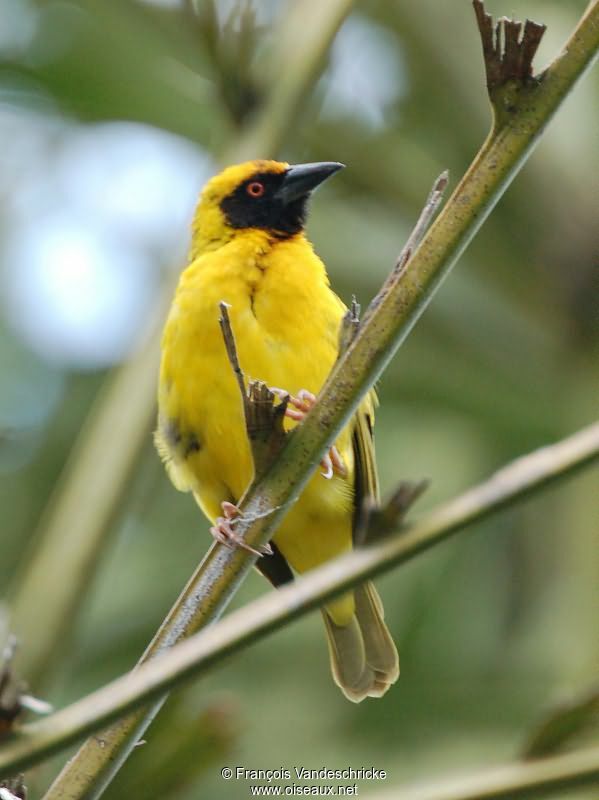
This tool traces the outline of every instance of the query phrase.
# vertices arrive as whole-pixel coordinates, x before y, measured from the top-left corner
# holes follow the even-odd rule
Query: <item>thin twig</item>
[[[435,214],[441,203],[444,193],[449,181],[449,173],[446,169],[436,180],[433,186],[425,204],[415,225],[397,260],[394,272],[403,268],[407,263],[412,254],[417,248],[431,224]]]
[[[339,334],[338,359],[342,356],[353,341],[358,332],[360,324],[360,317],[361,307],[355,296],[352,296],[352,301],[342,320]]]
[[[461,777],[446,777],[435,783],[370,794],[366,800],[523,800],[529,798],[563,797],[564,793],[577,787],[596,786],[599,780],[599,746],[530,762],[516,762]]]
[[[386,502],[379,506],[364,509],[363,518],[359,520],[354,538],[356,544],[368,544],[388,535],[390,531],[397,531],[403,523],[408,512],[419,498],[429,486],[429,481],[425,479],[418,481],[402,481],[394,491]]]
[[[223,301],[219,303],[220,314],[219,321],[229,362],[236,378],[245,412],[247,404],[247,396],[244,375],[239,362],[237,350],[228,312],[229,304]]]
[[[448,184],[449,174],[446,169],[435,181],[427,199],[421,211],[417,221],[399,255],[392,270],[379,291],[368,307],[361,322],[363,326],[401,279],[410,259],[417,248],[433,220],[434,216],[442,201],[445,190]]]
[[[516,460],[482,483],[428,514],[420,520],[404,528],[399,536],[389,536],[367,547],[356,550],[327,563],[280,589],[264,596],[233,613],[137,669],[43,720],[25,726],[0,748],[0,774],[33,764],[108,722],[157,697],[162,698],[167,690],[207,670],[223,658],[274,631],[352,586],[405,562],[449,537],[474,522],[482,519],[599,458],[599,422],[555,444],[542,448]]]
[[[244,374],[240,364],[234,335],[229,315],[229,305],[223,301],[219,302],[220,315],[219,321],[229,362],[234,373],[239,387],[247,434],[252,454],[254,469],[254,480],[263,475],[284,443],[285,437],[284,420],[289,397],[278,398],[263,381],[251,380],[246,390]],[[263,517],[270,512],[260,512]],[[245,492],[251,489],[252,481]]]

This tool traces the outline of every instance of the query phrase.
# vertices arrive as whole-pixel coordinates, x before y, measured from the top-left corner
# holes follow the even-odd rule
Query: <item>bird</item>
[[[308,204],[314,190],[345,165],[334,161],[294,165],[273,160],[259,159],[229,166],[205,183],[193,218],[188,264],[181,274],[162,334],[155,443],[176,489],[191,492],[211,524],[212,536],[229,546],[245,546],[235,534],[236,505],[253,479],[253,465],[238,385],[226,353],[219,322],[219,303],[226,302],[242,372],[290,398],[285,423],[288,430],[299,424],[313,403],[339,354],[339,330],[347,308],[331,288],[326,269],[306,235]],[[378,487],[373,438],[375,396],[372,390],[322,461],[276,531],[270,544],[259,551],[256,566],[275,587],[353,548],[363,503],[377,501]],[[398,652],[385,622],[382,603],[372,583],[367,582],[326,603],[322,608],[333,679],[351,702],[382,696],[399,677]]]

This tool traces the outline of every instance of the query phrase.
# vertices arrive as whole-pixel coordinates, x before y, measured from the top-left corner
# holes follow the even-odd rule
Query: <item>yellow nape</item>
[[[288,163],[262,159],[257,159],[230,166],[207,182],[201,194],[194,216],[192,224],[192,240],[190,252],[190,261],[194,260],[204,252],[217,249],[232,239],[236,231],[228,224],[220,206],[223,199],[233,192],[235,188],[255,174],[269,172],[280,175],[290,167]]]

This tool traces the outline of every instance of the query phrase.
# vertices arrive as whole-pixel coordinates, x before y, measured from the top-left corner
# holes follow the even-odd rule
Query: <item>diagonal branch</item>
[[[577,787],[596,786],[599,779],[599,746],[529,762],[517,762],[493,768],[460,778],[446,778],[439,782],[408,788],[398,788],[391,793],[385,792],[368,795],[367,800],[518,800],[526,798],[536,798],[563,797],[565,792]]]
[[[584,16],[561,54],[531,90],[535,102],[516,107],[511,118],[515,123],[504,126],[500,134],[489,137],[446,206],[413,255],[408,268],[361,328],[334,368],[314,408],[288,438],[267,475],[258,480],[246,498],[236,532],[254,547],[267,543],[289,504],[298,496],[328,446],[348,422],[366,392],[372,386],[409,332],[461,253],[469,243],[530,153],[553,113],[595,57],[599,46],[599,2],[594,3]],[[221,545],[212,546],[146,654],[146,658],[168,647],[219,617],[255,561],[246,552],[225,550]],[[51,787],[44,800],[65,798],[64,787],[69,787],[69,798],[97,798],[102,792],[164,700],[163,695],[146,710],[134,713],[97,737],[89,739]],[[387,547],[388,541],[376,546]]]
[[[555,444],[540,449],[509,464],[482,483],[402,529],[399,535],[391,536],[342,556],[303,576],[293,583],[266,595],[229,615],[219,623],[205,629],[137,669],[43,720],[25,726],[0,748],[0,774],[31,765],[144,703],[163,696],[167,690],[205,672],[225,657],[253,643],[320,605],[324,601],[350,587],[407,561],[472,524],[590,463],[599,459],[599,422]]]

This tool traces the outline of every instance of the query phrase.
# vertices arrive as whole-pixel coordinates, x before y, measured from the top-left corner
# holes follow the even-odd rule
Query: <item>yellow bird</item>
[[[324,265],[303,232],[310,192],[344,165],[327,162],[294,166],[270,160],[257,160],[229,167],[206,183],[193,221],[190,263],[181,276],[163,334],[159,392],[159,416],[156,442],[175,487],[191,492],[212,524],[211,533],[230,547],[239,544],[234,531],[235,506],[254,477],[239,391],[227,358],[218,321],[220,300],[227,302],[241,366],[245,375],[286,391],[293,397],[285,425],[297,425],[320,389],[337,357],[340,325],[346,307],[330,288]],[[292,579],[294,571],[301,574],[352,548],[357,511],[365,497],[378,497],[372,433],[374,394],[369,395],[324,460],[325,470],[318,468],[276,532],[272,545],[258,558],[257,567],[276,587]],[[343,692],[353,702],[383,695],[399,674],[397,651],[383,619],[383,606],[373,585],[368,582],[323,607],[333,676]]]

